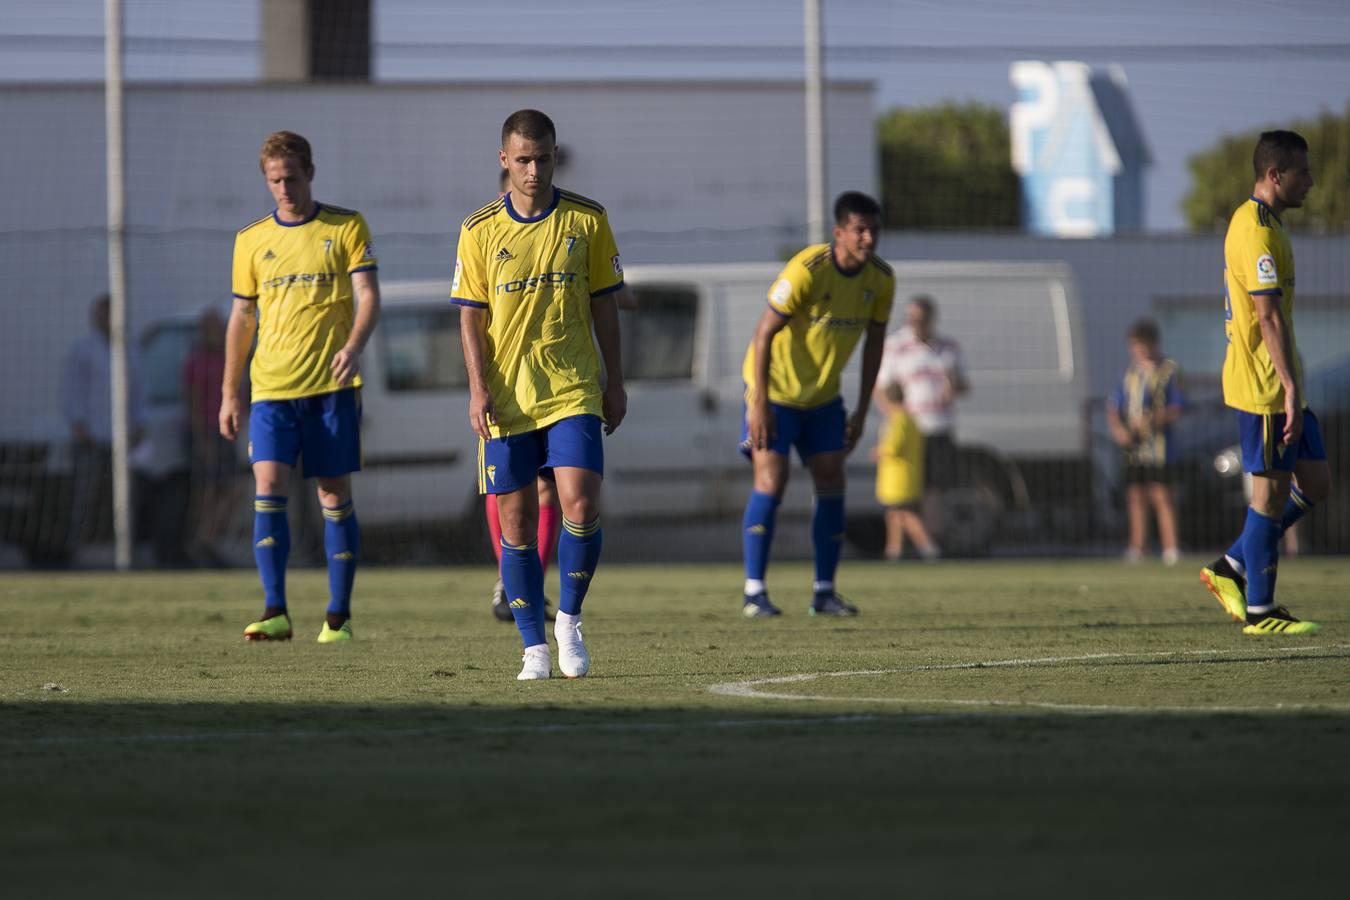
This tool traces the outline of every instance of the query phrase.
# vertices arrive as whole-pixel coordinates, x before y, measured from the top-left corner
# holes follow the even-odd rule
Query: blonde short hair
[[[260,151],[259,161],[260,169],[264,169],[269,160],[275,159],[296,158],[306,173],[312,173],[314,168],[310,143],[303,137],[290,131],[278,131],[269,135],[265,140]]]

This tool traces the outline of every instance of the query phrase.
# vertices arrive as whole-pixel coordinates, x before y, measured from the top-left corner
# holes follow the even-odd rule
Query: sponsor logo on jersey
[[[496,261],[501,262],[509,261],[514,259],[513,255],[507,248],[503,247],[495,257]]]
[[[545,286],[561,286],[571,284],[578,276],[573,272],[547,272],[528,276],[518,279],[497,284],[494,291],[499,294],[510,294],[528,291]]]
[[[263,286],[267,288],[279,288],[298,284],[304,286],[320,286],[332,283],[338,278],[338,273],[330,272],[321,272],[317,273],[300,273],[281,276],[263,282]]]
[[[1256,275],[1258,283],[1267,284],[1277,284],[1278,278],[1275,262],[1271,255],[1266,254],[1259,256],[1256,262]]]

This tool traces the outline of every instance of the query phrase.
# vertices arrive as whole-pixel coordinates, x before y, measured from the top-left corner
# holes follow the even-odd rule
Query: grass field
[[[12,574],[0,578],[0,890],[8,897],[469,895],[632,896],[1210,897],[1342,895],[1350,869],[1341,857],[1350,826],[1350,560],[1299,559],[1283,566],[1281,597],[1325,629],[1311,638],[1244,638],[1196,583],[1197,562],[1172,569],[1105,562],[944,564],[902,567],[846,563],[843,587],[864,611],[856,621],[807,618],[806,567],[780,564],[770,574],[783,619],[747,622],[738,615],[739,572],[733,566],[602,566],[586,610],[593,674],[585,680],[517,683],[519,636],[486,612],[491,573],[481,569],[366,570],[359,576],[354,645],[316,646],[327,581],[321,571],[295,573],[290,586],[297,641],[248,646],[239,634],[258,608],[254,574]]]

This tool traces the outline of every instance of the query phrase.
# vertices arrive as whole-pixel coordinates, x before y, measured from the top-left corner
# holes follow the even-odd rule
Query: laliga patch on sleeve
[[[362,258],[368,260],[376,258],[374,248],[372,243],[367,243],[364,253]]]
[[[452,293],[458,291],[460,284],[462,267],[459,259],[457,257],[452,284]]]
[[[791,298],[793,286],[791,282],[787,279],[781,279],[775,284],[770,293],[770,300],[777,305],[782,306],[786,304]]]
[[[617,254],[612,257],[612,264],[615,275],[622,276],[623,272],[620,255]]]
[[[1271,255],[1266,254],[1258,257],[1256,264],[1256,278],[1259,284],[1277,284],[1278,278],[1275,262]]]

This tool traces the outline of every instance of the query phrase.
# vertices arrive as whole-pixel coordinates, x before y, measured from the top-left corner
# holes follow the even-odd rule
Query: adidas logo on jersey
[[[509,261],[514,259],[514,257],[509,250],[503,247],[495,257],[496,261],[501,262]]]
[[[263,259],[265,261],[270,260],[274,260],[276,257],[273,251],[270,249],[264,254]]]

